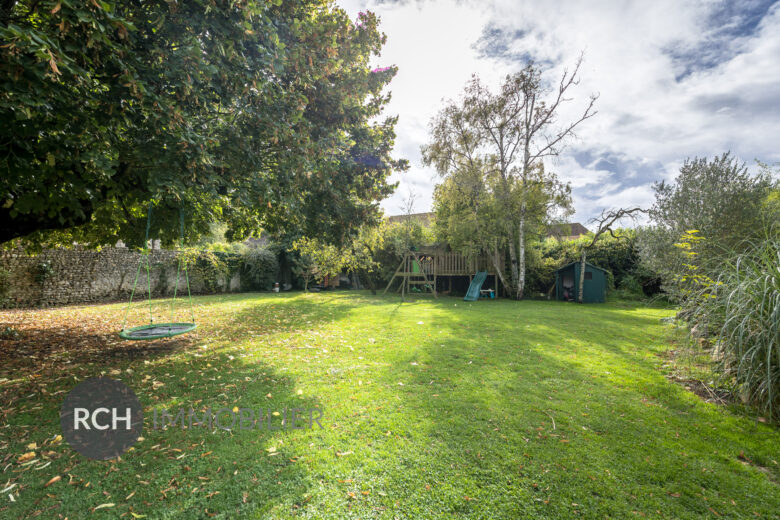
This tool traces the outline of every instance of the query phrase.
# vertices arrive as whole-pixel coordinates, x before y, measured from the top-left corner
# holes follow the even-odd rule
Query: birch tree
[[[579,82],[580,57],[571,71],[565,69],[556,85],[548,86],[543,82],[541,69],[531,63],[517,73],[508,75],[496,94],[491,92],[476,75],[468,82],[459,101],[448,103],[432,121],[430,142],[422,148],[424,164],[435,166],[439,174],[461,185],[461,179],[469,179],[462,191],[481,195],[466,200],[472,211],[477,245],[491,255],[499,276],[511,295],[520,300],[525,290],[526,252],[529,230],[539,224],[538,216],[532,215],[532,207],[541,197],[550,212],[558,206],[565,188],[551,172],[545,172],[542,164],[545,159],[557,155],[579,125],[597,113],[595,109],[596,95],[591,95],[583,111],[569,123],[558,122],[558,115],[563,105],[571,100],[569,93]],[[509,260],[509,274],[505,276],[504,259],[496,249],[505,245]],[[491,205],[491,212],[480,211],[480,206]],[[486,240],[496,246],[486,249]],[[487,214],[494,220],[488,221]]]

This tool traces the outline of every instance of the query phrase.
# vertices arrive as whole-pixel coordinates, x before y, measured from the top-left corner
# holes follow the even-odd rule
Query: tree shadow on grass
[[[187,516],[232,518],[239,515],[292,514],[306,507],[307,491],[312,483],[306,468],[309,451],[293,451],[288,446],[308,446],[305,442],[287,442],[311,434],[312,430],[212,430],[200,427],[153,430],[154,409],[194,409],[199,418],[205,409],[262,408],[279,425],[285,408],[318,409],[318,400],[306,397],[288,372],[245,352],[239,345],[247,339],[272,340],[275,335],[306,329],[316,330],[322,324],[345,316],[355,303],[337,299],[313,297],[306,301],[285,295],[278,297],[244,295],[198,302],[204,314],[214,313],[213,319],[205,319],[196,334],[145,342],[123,342],[99,323],[92,328],[89,316],[48,327],[25,327],[19,340],[2,344],[5,363],[0,374],[0,395],[4,404],[0,412],[0,447],[15,473],[8,484],[16,483],[22,491],[16,503],[0,508],[15,517],[39,514],[54,508],[64,516],[77,517],[104,503],[116,504],[100,511],[104,516],[125,517],[131,512],[153,518]],[[50,442],[60,431],[58,411],[67,392],[85,378],[104,375],[126,382],[137,394],[145,408],[144,440],[117,461],[88,461],[64,443]],[[36,454],[40,461],[29,467],[16,464],[16,456],[27,451],[30,442],[37,442]],[[71,483],[52,493],[39,482],[41,476],[59,475]],[[45,471],[32,471],[49,461]]]
[[[780,497],[771,483],[740,466],[739,452],[752,453],[758,460],[769,461],[777,433],[750,423],[697,401],[653,373],[653,367],[638,356],[624,356],[620,339],[599,347],[646,381],[641,388],[618,384],[602,370],[593,371],[574,361],[575,347],[564,347],[556,353],[545,349],[572,334],[563,315],[556,322],[529,329],[521,328],[522,322],[511,325],[496,324],[491,332],[484,331],[492,324],[482,317],[483,332],[428,342],[395,367],[395,371],[406,374],[403,401],[411,423],[428,424],[427,438],[418,444],[436,446],[432,453],[415,451],[407,456],[440,482],[452,480],[462,487],[437,493],[438,509],[453,515],[507,517],[531,516],[545,518],[570,517],[579,513],[588,516],[622,516],[628,511],[671,511],[672,516],[710,515],[709,505],[722,512],[737,512],[723,497],[745,500],[746,496],[761,496],[765,513],[780,505]],[[462,331],[463,321],[438,316],[436,325]],[[514,325],[518,341],[503,341]],[[431,499],[412,491],[409,502]],[[713,445],[723,454],[712,456]],[[680,501],[670,496],[682,493]],[[703,492],[710,502],[700,500]]]
[[[0,506],[1,516],[22,517],[53,511],[72,518],[83,516],[102,504],[115,504],[97,511],[108,518],[128,517],[130,512],[150,518],[194,517],[201,518],[227,518],[265,513],[290,514],[304,506],[311,481],[305,466],[309,452],[292,452],[288,440],[308,435],[311,430],[234,429],[230,431],[197,426],[182,428],[180,423],[162,430],[162,409],[169,410],[175,418],[177,410],[193,408],[200,418],[206,409],[224,410],[222,424],[229,424],[232,408],[264,409],[266,419],[274,410],[281,415],[270,417],[275,427],[279,427],[285,408],[318,409],[318,401],[297,393],[296,380],[255,359],[246,359],[217,350],[164,349],[146,342],[143,359],[128,360],[119,370],[111,357],[101,356],[93,364],[64,369],[56,378],[45,372],[5,383],[2,391],[17,394],[29,392],[22,398],[4,402],[0,446],[7,449],[6,463],[11,463],[10,481],[20,490],[16,503]],[[67,391],[87,377],[98,375],[108,369],[116,370],[105,374],[125,382],[136,392],[145,409],[144,439],[117,461],[91,461],[74,452],[65,442],[51,442],[60,432],[59,409]],[[16,456],[29,450],[30,442],[38,443],[34,451],[40,462],[27,467],[16,463]],[[44,489],[43,483],[56,474],[69,484]],[[154,429],[154,409],[158,409],[158,429]],[[48,461],[45,471],[35,470]],[[77,355],[76,360],[93,359]]]

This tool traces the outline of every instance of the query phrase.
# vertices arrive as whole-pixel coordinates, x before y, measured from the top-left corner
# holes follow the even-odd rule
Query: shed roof
[[[557,269],[556,272],[567,268],[575,264],[579,264],[582,262],[578,261],[576,261],[565,265]],[[596,269],[600,270],[605,273],[609,272],[605,269],[595,265],[588,262],[586,262],[586,266],[589,266]]]

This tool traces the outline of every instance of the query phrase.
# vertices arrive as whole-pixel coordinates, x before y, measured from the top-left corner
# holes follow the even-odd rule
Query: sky
[[[561,123],[578,117],[592,94],[598,94],[597,115],[583,123],[559,157],[550,159],[545,165],[572,186],[575,214],[571,220],[586,223],[604,209],[637,205],[648,207],[653,202],[652,182],[674,178],[686,157],[711,157],[729,151],[755,170],[756,159],[772,164],[780,162],[780,1],[752,0],[731,1],[709,0],[684,2],[679,0],[629,1],[543,1],[371,0],[336,0],[354,19],[362,9],[376,13],[388,40],[381,55],[373,60],[376,67],[395,65],[400,69],[388,88],[393,95],[385,113],[399,116],[394,156],[410,160],[410,171],[392,176],[400,184],[395,194],[381,204],[387,215],[404,213],[404,203],[412,197],[415,212],[430,211],[434,186],[442,180],[435,171],[421,164],[420,147],[428,141],[428,123],[448,99],[456,99],[473,73],[495,89],[509,73],[520,70],[530,59],[542,67],[546,80],[553,82],[584,53],[579,82],[560,115]]]

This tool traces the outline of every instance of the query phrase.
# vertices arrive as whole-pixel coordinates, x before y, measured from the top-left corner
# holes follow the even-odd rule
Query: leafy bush
[[[693,334],[703,340],[715,340],[717,368],[728,383],[732,384],[743,398],[776,419],[780,419],[780,239],[775,237],[765,241],[751,244],[745,251],[724,264],[723,271],[715,283],[699,278],[689,287],[692,292],[687,299]]]
[[[202,281],[207,292],[217,292],[220,280],[224,280],[237,270],[240,263],[240,257],[238,254],[207,250],[200,250],[192,248],[182,250],[181,254],[191,274],[196,276]]]
[[[643,296],[643,291],[642,286],[638,280],[637,277],[632,274],[627,274],[629,275],[624,276],[619,285],[618,290],[627,295],[639,296]]]
[[[304,280],[304,290],[308,291],[309,285],[314,281],[322,281],[325,276],[333,276],[349,265],[350,255],[345,251],[333,245],[324,243],[317,239],[303,237],[295,241],[293,246],[298,255],[293,264],[293,272]]]
[[[266,247],[250,247],[245,250],[241,257],[241,270],[242,288],[250,290],[270,290],[277,277],[279,270],[279,264],[276,252],[272,248]]]
[[[682,301],[686,295],[679,292],[679,275],[686,271],[687,258],[676,245],[685,231],[696,229],[707,239],[697,247],[697,262],[700,272],[716,279],[723,268],[722,263],[728,261],[745,240],[762,240],[765,229],[780,221],[780,183],[777,179],[778,172],[759,162],[758,172],[753,173],[728,153],[711,159],[698,158],[686,160],[672,183],[661,182],[654,184],[655,202],[650,210],[651,224],[640,231],[639,238],[642,262],[661,276],[665,293],[674,301]]]

